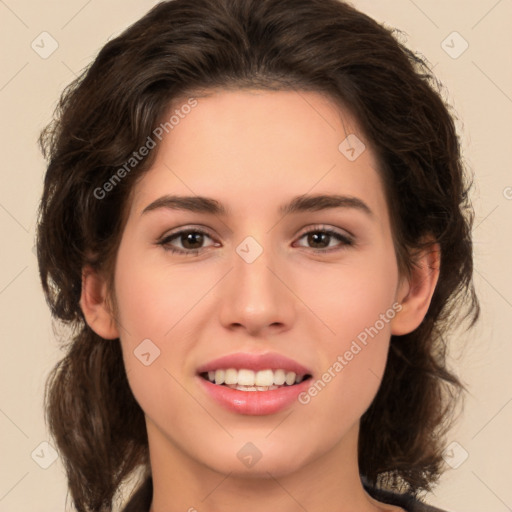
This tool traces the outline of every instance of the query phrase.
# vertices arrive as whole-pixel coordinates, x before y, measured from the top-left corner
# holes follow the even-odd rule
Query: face
[[[398,310],[399,278],[386,201],[373,152],[353,119],[323,96],[314,92],[218,91],[199,99],[163,138],[154,165],[135,186],[130,211],[117,255],[114,286],[123,356],[131,389],[145,414],[152,457],[174,456],[222,473],[270,472],[277,476],[343,449],[350,439],[353,448],[358,422],[377,392],[386,363],[389,341]],[[292,382],[306,376],[302,382],[269,390],[241,391],[220,383],[222,377],[248,383],[255,376],[257,385],[275,387],[283,375]],[[180,207],[163,196],[187,196],[194,209]],[[331,196],[329,200],[293,202],[295,197]],[[199,197],[208,198],[224,208],[212,212]],[[247,456],[262,456],[253,469],[244,461]],[[218,358],[234,355],[238,358],[215,363]],[[208,372],[219,384],[207,383]],[[297,208],[283,210],[290,203]]]

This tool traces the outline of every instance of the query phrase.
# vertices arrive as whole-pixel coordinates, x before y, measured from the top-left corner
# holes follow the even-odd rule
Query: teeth
[[[224,383],[225,377],[225,371],[223,370],[216,370],[215,375],[215,384],[220,384]]]
[[[227,387],[243,391],[265,391],[277,389],[280,387],[275,385],[269,386],[249,386],[231,385],[227,385]]]
[[[286,374],[286,379],[285,381],[287,385],[293,385],[295,382],[296,375],[294,372],[290,372]]]
[[[282,385],[285,383],[286,379],[286,372],[283,370],[279,369],[274,372],[274,377],[273,381],[275,385]]]
[[[237,384],[238,380],[238,371],[232,368],[226,370],[224,382],[226,385]],[[213,372],[214,374],[217,372]]]
[[[238,372],[237,382],[239,385],[248,386],[254,386],[255,382],[255,374],[253,371],[245,369],[240,369]]]
[[[245,386],[242,390],[249,391],[261,391],[271,389],[277,389],[278,386],[287,385],[292,385],[300,382],[304,379],[305,375],[298,375],[294,372],[287,372],[282,369],[273,370],[269,369],[261,370],[256,372],[248,369],[239,369],[230,368],[228,369],[220,369],[208,372],[208,380],[213,383],[220,385],[224,384],[235,389],[241,386]]]
[[[258,386],[269,386],[273,385],[273,379],[274,375],[272,370],[268,369],[269,370],[262,370],[257,372],[255,376],[255,385]]]

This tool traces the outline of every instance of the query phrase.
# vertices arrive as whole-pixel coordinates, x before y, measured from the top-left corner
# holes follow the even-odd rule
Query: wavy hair
[[[426,247],[425,236],[441,247],[440,277],[422,325],[409,334],[391,338],[388,362],[379,391],[361,420],[359,443],[360,474],[374,486],[413,493],[430,490],[442,472],[443,436],[453,421],[453,406],[458,403],[464,386],[446,364],[446,338],[452,324],[467,318],[471,328],[480,314],[474,287],[471,230],[474,215],[469,199],[470,177],[463,163],[452,109],[442,98],[442,87],[425,60],[399,42],[392,30],[339,0],[175,0],[161,3],[103,47],[93,62],[64,90],[52,121],[41,134],[39,143],[48,162],[40,205],[37,233],[37,253],[42,286],[53,317],[71,328],[63,342],[65,355],[48,377],[45,396],[46,419],[64,464],[74,505],[78,511],[110,511],[118,489],[138,467],[149,473],[148,443],[143,411],[134,398],[126,377],[119,340],[104,341],[86,323],[80,305],[82,267],[88,263],[112,279],[114,264],[134,184],[149,169],[157,151],[152,151],[100,200],[97,192],[144,143],[177,99],[218,88],[311,91],[322,92],[353,115],[377,157],[388,204],[398,265],[402,274],[412,271],[415,251]]]

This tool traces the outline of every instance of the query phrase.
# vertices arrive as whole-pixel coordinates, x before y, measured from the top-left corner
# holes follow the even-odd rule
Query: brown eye
[[[204,241],[204,234],[199,232],[189,232],[185,234],[181,234],[179,239],[185,249],[194,249],[201,248],[197,245],[201,246]]]
[[[202,247],[206,238],[211,238],[207,232],[198,229],[190,230],[183,230],[164,237],[158,244],[162,246],[166,250],[176,253],[185,254],[187,255],[192,254],[192,255],[197,254],[206,247]],[[181,247],[176,247],[172,242],[178,241]]]
[[[350,237],[330,229],[321,229],[315,228],[303,234],[300,239],[307,237],[306,240],[308,245],[317,252],[332,252],[354,244],[354,240]],[[341,243],[336,246],[329,248],[330,244],[334,239]]]

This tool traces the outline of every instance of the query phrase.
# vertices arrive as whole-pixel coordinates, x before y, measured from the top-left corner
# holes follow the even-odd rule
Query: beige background
[[[464,144],[466,163],[475,171],[476,183],[473,196],[476,212],[474,235],[476,268],[475,281],[482,305],[482,319],[471,336],[453,337],[452,361],[471,390],[462,416],[449,441],[458,443],[446,458],[456,469],[447,470],[434,494],[427,496],[430,503],[454,512],[498,512],[512,510],[512,445],[511,432],[512,408],[510,320],[512,316],[512,273],[510,269],[512,242],[512,175],[511,171],[512,71],[510,52],[512,45],[512,0],[384,0],[356,0],[352,4],[376,19],[406,32],[407,45],[427,57],[447,89],[447,96],[459,115],[458,125]],[[93,59],[103,44],[140,17],[156,2],[148,0],[72,0],[66,1],[0,0],[1,65],[0,69],[1,151],[0,222],[1,235],[0,302],[1,375],[0,404],[1,459],[0,472],[0,511],[28,511],[53,512],[66,509],[66,482],[60,458],[52,462],[52,450],[42,443],[49,441],[42,410],[44,381],[60,354],[40,285],[33,247],[37,205],[40,197],[45,164],[35,143],[39,132],[48,121],[62,89]],[[52,40],[41,32],[48,32],[59,47],[45,59],[39,55],[51,49]],[[462,50],[466,41],[469,46],[459,57],[451,58]]]

